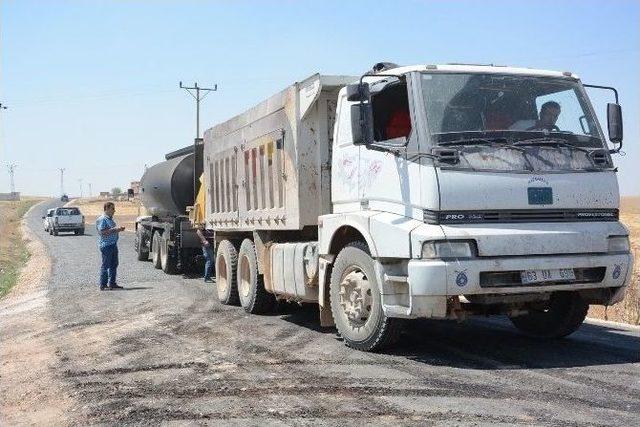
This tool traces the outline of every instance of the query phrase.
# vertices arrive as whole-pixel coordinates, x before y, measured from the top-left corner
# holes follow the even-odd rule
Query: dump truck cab
[[[612,304],[620,300],[631,277],[632,265],[627,229],[618,221],[619,196],[616,171],[607,142],[581,80],[573,73],[491,66],[441,65],[393,68],[363,76],[358,83],[340,90],[332,149],[331,190],[332,214],[320,216],[319,241],[321,288],[320,303],[332,305],[337,328],[353,331],[356,343],[367,346],[360,332],[375,309],[370,287],[378,288],[383,315],[390,318],[461,318],[469,314],[508,313],[520,329],[537,336],[558,336],[573,332],[585,317],[587,304]],[[375,279],[360,267],[340,265],[347,273],[335,275],[335,265],[341,251],[355,241],[370,256]],[[608,107],[610,141],[622,143],[622,122],[617,100]],[[333,285],[337,296],[329,296]]]

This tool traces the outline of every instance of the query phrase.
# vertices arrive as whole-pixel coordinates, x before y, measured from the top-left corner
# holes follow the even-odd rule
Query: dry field
[[[22,237],[20,227],[20,220],[27,210],[42,199],[34,198],[29,198],[19,201],[0,201],[0,297],[5,295],[17,281],[22,267],[28,259],[29,255]]]
[[[146,215],[146,211],[139,201],[117,201],[111,200],[115,205],[116,211],[114,217],[117,224],[126,227],[127,231],[135,231],[135,220],[137,216]],[[90,228],[95,222],[98,216],[102,215],[104,203],[109,200],[97,199],[89,199],[84,198],[80,199],[73,199],[65,206],[70,206],[79,207],[81,211],[86,217],[87,231],[89,232]]]
[[[589,317],[591,317],[636,325],[640,324],[640,219],[640,196],[635,196],[631,197],[622,197],[620,213],[621,220],[630,231],[631,248],[635,261],[632,282],[623,301],[613,306],[606,309],[600,306],[592,306],[589,312]]]

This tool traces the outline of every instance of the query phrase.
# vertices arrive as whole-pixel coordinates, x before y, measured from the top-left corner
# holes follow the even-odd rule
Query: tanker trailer
[[[196,156],[193,145],[167,154],[164,161],[148,168],[141,179],[140,194],[142,203],[150,215],[137,218],[135,245],[138,260],[143,261],[151,259],[155,268],[161,269],[166,273],[171,274],[195,264],[201,257],[201,245],[187,212],[194,209],[195,193],[200,182],[194,178],[201,174],[201,166],[197,163],[201,156]],[[197,151],[201,154],[201,145]]]

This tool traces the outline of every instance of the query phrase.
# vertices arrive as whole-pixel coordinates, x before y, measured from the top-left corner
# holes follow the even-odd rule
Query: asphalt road
[[[95,232],[89,224],[86,236],[50,236],[42,230],[40,212],[59,203],[51,202],[31,212],[28,223],[43,241],[54,260],[47,307],[60,336],[56,367],[77,405],[70,417],[72,423],[143,423],[176,422],[243,425],[364,425],[486,424],[591,425],[640,425],[640,338],[635,331],[587,324],[566,340],[547,342],[524,338],[504,319],[479,319],[464,323],[424,321],[410,323],[400,346],[384,354],[363,353],[346,348],[331,329],[320,329],[315,308],[284,307],[277,315],[249,316],[238,307],[221,306],[214,297],[213,287],[197,278],[166,275],[149,263],[135,261],[132,233],[124,233],[119,241],[120,254],[119,283],[128,290],[100,292],[97,285],[99,260]]]

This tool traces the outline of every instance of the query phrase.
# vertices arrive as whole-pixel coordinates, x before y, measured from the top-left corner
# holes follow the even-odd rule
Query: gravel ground
[[[98,259],[95,233],[89,225],[85,236],[50,236],[41,229],[40,211],[35,210],[28,220],[53,257],[52,276],[49,283],[46,317],[56,343],[53,369],[73,403],[66,422],[74,424],[153,424],[157,423],[251,425],[428,425],[437,424],[638,425],[640,421],[640,337],[637,330],[587,324],[567,340],[551,342],[534,341],[520,336],[505,319],[480,319],[462,323],[423,321],[410,323],[400,346],[384,354],[363,353],[346,348],[331,329],[320,329],[315,307],[285,307],[278,315],[248,316],[240,308],[222,306],[215,301],[212,286],[196,278],[169,276],[134,257],[132,232],[121,235],[119,281],[128,290],[100,292],[97,287]],[[17,339],[18,333],[2,329],[2,339]]]

